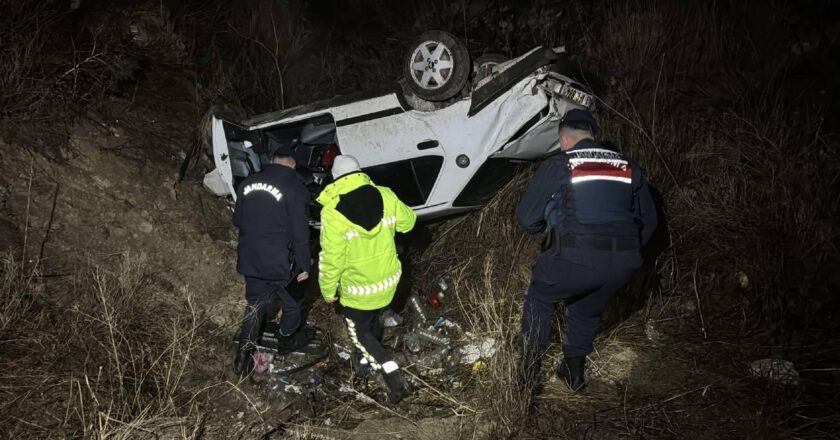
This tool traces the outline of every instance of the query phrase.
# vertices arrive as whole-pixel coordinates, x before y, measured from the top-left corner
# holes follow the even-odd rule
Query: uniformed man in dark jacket
[[[239,186],[234,213],[234,223],[239,229],[239,237],[237,269],[245,278],[246,311],[237,338],[239,343],[234,364],[234,371],[241,376],[247,376],[251,370],[251,354],[259,337],[269,307],[274,299],[279,299],[283,308],[279,326],[280,339],[277,346],[281,347],[294,344],[294,336],[301,324],[301,306],[285,288],[293,279],[301,283],[309,277],[310,255],[308,221],[308,210],[310,194],[295,170],[296,164],[288,148],[280,148],[273,155],[270,163],[260,172],[247,177]]]
[[[545,160],[538,169],[517,208],[517,221],[530,234],[549,233],[548,244],[538,258],[532,273],[532,281],[525,296],[519,344],[523,354],[520,380],[531,391],[538,385],[541,359],[549,344],[551,324],[556,305],[562,301],[566,307],[566,331],[563,342],[563,358],[556,370],[557,376],[576,392],[585,386],[584,372],[586,356],[593,351],[593,340],[599,327],[601,315],[610,297],[627,282],[634,270],[641,266],[640,246],[648,241],[657,223],[655,206],[646,180],[639,166],[631,160],[597,142],[593,137],[599,129],[594,118],[587,110],[569,110],[559,125],[561,151]]]

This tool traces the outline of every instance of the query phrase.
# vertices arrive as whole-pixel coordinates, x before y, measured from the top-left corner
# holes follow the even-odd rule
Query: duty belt
[[[640,248],[639,239],[632,237],[605,237],[587,236],[565,235],[560,238],[560,243],[561,247],[607,251],[614,250],[631,250]]]

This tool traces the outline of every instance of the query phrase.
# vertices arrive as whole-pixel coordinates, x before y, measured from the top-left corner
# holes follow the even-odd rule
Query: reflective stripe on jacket
[[[647,242],[657,225],[656,209],[647,181],[638,164],[616,152],[606,149],[592,139],[582,139],[571,149],[548,158],[541,164],[517,207],[517,218],[520,225],[530,234],[541,233],[547,226],[556,229],[559,235],[571,234],[596,235],[615,237],[639,237],[642,244]]]
[[[394,238],[396,232],[409,232],[416,222],[416,215],[412,209],[400,201],[390,189],[374,185],[368,176],[362,173],[354,173],[340,178],[325,188],[317,200],[323,207],[321,214],[322,228],[320,234],[321,252],[319,258],[319,284],[323,298],[330,300],[335,297],[337,288],[341,287],[340,302],[344,306],[360,310],[374,310],[390,305],[402,274],[401,264],[397,256]],[[381,214],[377,213],[373,225],[368,229],[349,220],[338,207],[342,199],[366,185],[376,189],[381,197]],[[370,210],[379,209],[378,201]],[[368,208],[355,206],[355,210]]]

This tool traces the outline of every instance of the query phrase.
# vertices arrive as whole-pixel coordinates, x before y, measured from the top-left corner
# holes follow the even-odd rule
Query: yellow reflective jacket
[[[326,187],[316,200],[323,206],[321,213],[322,228],[320,233],[319,278],[320,291],[326,300],[333,300],[340,285],[340,303],[344,306],[360,310],[374,310],[388,306],[392,300],[402,273],[401,264],[397,256],[394,238],[396,232],[409,232],[414,226],[417,217],[412,209],[399,200],[389,188],[376,186],[365,173],[354,173],[342,177]],[[346,204],[349,193],[372,192],[365,184],[377,190],[382,200],[382,213],[379,219],[379,213],[370,214],[379,205],[377,200],[374,208],[357,204],[349,207],[357,212],[367,210],[369,228],[364,227],[348,219],[338,208],[344,195]],[[370,215],[374,216],[370,223]]]

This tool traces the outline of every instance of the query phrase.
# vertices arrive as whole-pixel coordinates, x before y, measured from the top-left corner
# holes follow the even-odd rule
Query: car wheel
[[[461,91],[468,81],[471,72],[470,57],[465,45],[450,33],[443,31],[434,30],[423,33],[415,40],[407,54],[403,67],[403,73],[407,83],[412,92],[422,99],[433,101],[442,101],[452,98]]]
[[[500,53],[487,53],[476,58],[473,62],[473,83],[477,84],[486,78],[488,78],[496,74],[498,65],[510,60],[508,57]]]

